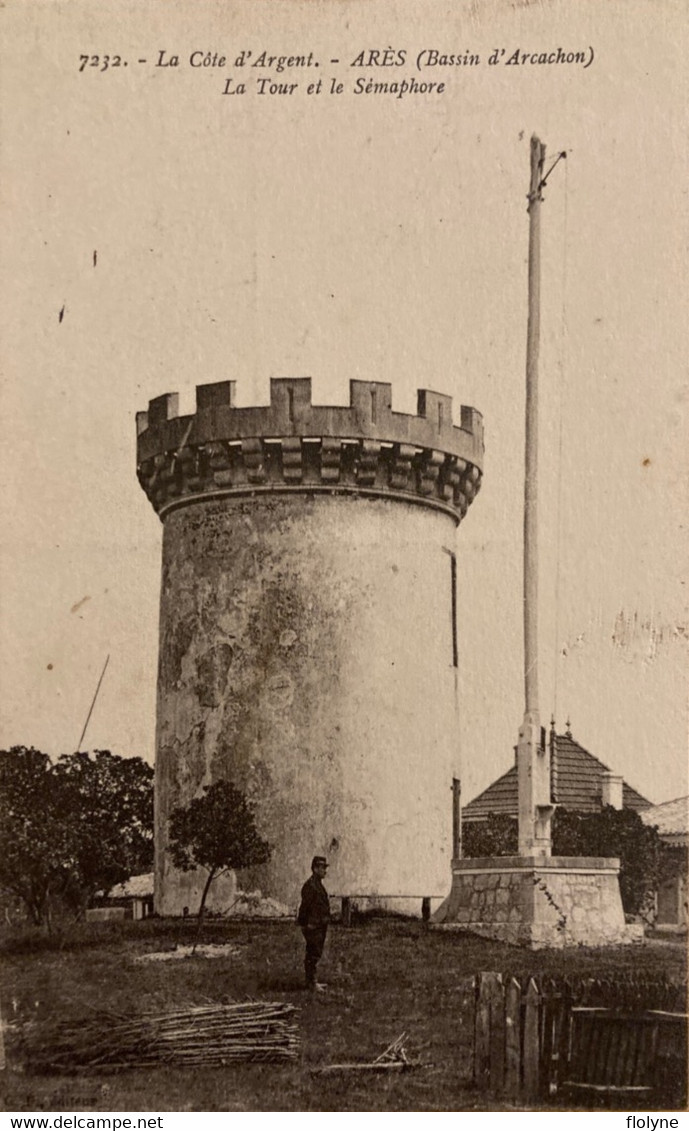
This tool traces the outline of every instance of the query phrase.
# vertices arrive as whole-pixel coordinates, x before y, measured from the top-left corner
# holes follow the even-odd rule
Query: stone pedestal
[[[536,949],[546,947],[619,945],[639,941],[643,936],[642,926],[625,924],[619,888],[619,860],[611,858],[516,857],[462,858],[453,861],[453,880],[450,895],[432,917],[432,922],[443,927],[461,929],[489,938]]]

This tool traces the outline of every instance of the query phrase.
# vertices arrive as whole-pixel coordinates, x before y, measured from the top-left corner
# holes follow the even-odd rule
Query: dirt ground
[[[223,957],[188,957],[178,961],[135,961],[143,955],[190,944],[194,924],[178,921],[84,925],[52,940],[29,934],[4,939],[0,997],[6,1029],[8,1066],[3,1074],[5,1111],[501,1111],[515,1108],[477,1093],[471,1085],[472,1001],[467,979],[478,971],[493,970],[516,976],[541,973],[616,978],[630,972],[681,979],[686,971],[686,952],[683,940],[665,939],[620,949],[528,952],[459,934],[425,929],[420,922],[390,919],[331,929],[319,975],[328,985],[327,992],[312,998],[302,991],[303,939],[293,925],[285,922],[227,922],[208,925],[203,942],[229,945]],[[239,1064],[211,1069],[166,1068],[73,1076],[32,1075],[23,1065],[16,1036],[22,1023],[60,1018],[71,1022],[103,1012],[125,1017],[183,1006],[248,998],[295,1003],[299,1008],[301,1059],[289,1064]],[[407,1054],[422,1060],[423,1066],[406,1074],[318,1076],[312,1070],[328,1064],[373,1059],[405,1031]]]

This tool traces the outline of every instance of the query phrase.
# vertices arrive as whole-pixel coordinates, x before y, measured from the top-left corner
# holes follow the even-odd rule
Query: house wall
[[[687,903],[687,881],[685,875],[678,874],[670,877],[660,884],[657,892],[656,903],[657,912],[656,917],[656,927],[670,927],[685,930],[689,927],[689,909]]]

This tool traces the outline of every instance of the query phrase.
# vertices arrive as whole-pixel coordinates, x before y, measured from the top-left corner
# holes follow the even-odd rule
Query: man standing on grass
[[[301,900],[296,923],[301,927],[306,943],[305,964],[305,974],[306,988],[311,991],[323,991],[326,987],[316,982],[317,966],[323,952],[330,917],[329,898],[323,883],[328,865],[324,856],[314,856],[311,865],[312,875],[304,884],[301,891]]]

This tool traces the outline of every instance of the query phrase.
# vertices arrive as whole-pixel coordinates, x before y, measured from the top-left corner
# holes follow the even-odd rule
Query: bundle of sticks
[[[95,1017],[76,1024],[36,1028],[26,1036],[25,1051],[30,1069],[39,1072],[82,1072],[86,1070],[113,1071],[164,1064],[199,1066],[218,1066],[239,1061],[282,1061],[296,1059],[299,1047],[299,1036],[295,1018],[296,1007],[287,1003],[248,1001],[239,1003],[201,1006],[119,1020],[108,1017]]]

